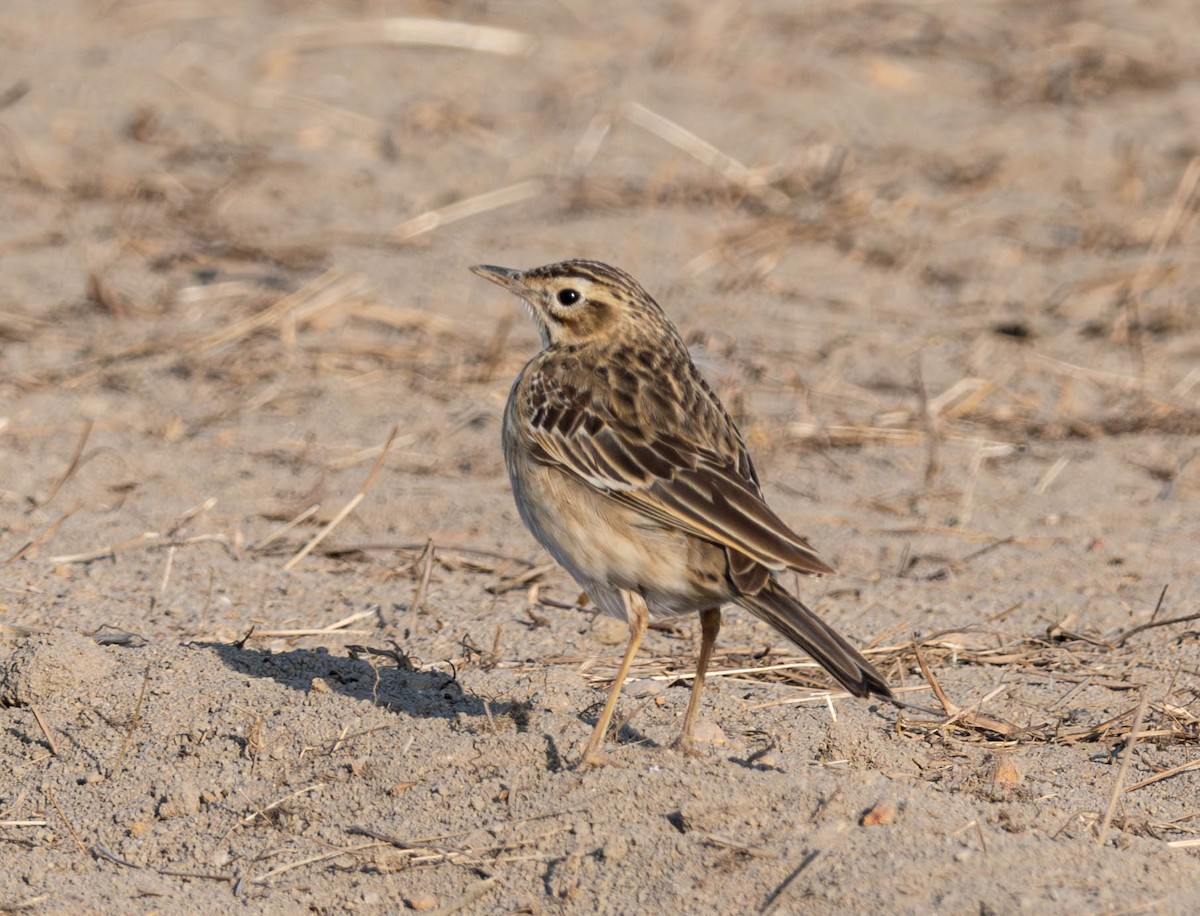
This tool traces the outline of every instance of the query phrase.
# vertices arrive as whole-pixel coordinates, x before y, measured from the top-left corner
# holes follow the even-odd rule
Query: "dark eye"
[[[567,288],[559,291],[557,295],[557,299],[559,303],[565,306],[569,306],[578,303],[582,297],[580,293],[575,289]]]

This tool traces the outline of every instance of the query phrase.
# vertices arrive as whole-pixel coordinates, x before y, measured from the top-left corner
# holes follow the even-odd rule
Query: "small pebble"
[[[993,777],[993,787],[1003,789],[1012,789],[1022,782],[1023,774],[1015,761],[1010,756],[1004,755],[997,759]]]
[[[886,826],[894,823],[897,815],[897,808],[894,802],[880,800],[864,813],[859,824],[863,826]]]

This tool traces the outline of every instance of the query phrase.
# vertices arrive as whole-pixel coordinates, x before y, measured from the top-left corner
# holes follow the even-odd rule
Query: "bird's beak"
[[[527,292],[527,288],[523,281],[523,271],[491,265],[476,265],[469,268],[473,273],[510,291],[520,296]]]

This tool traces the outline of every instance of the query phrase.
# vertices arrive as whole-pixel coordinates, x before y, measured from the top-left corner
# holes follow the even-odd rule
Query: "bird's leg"
[[[700,704],[700,699],[707,669],[720,628],[721,622],[720,607],[702,610],[700,614],[701,628],[701,648],[691,692],[682,730],[674,745],[675,749],[685,753],[695,753],[692,735]]]
[[[580,763],[581,767],[602,766],[606,761],[601,749],[624,682],[649,624],[649,612],[643,598],[635,593],[623,591],[622,595],[626,610],[627,621],[630,631],[630,639],[622,662],[595,727],[584,749]]]

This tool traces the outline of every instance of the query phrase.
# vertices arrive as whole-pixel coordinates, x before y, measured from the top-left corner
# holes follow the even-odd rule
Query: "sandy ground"
[[[718,912],[1192,913],[1200,899],[1200,239],[1200,23],[1190,2],[751,3],[413,2],[5,0],[0,18],[0,910],[40,913],[325,912],[619,913]],[[609,260],[638,276],[674,317],[743,427],[773,503],[840,571],[797,587],[914,702],[946,711],[936,717],[848,699],[763,625],[730,612],[703,709],[704,757],[671,753],[697,648],[695,621],[652,633],[620,707],[614,766],[585,774],[571,768],[622,650],[623,627],[594,615],[518,522],[498,451],[498,420],[510,382],[537,342],[515,301],[466,272],[472,262],[531,267],[574,255]],[[402,16],[509,31],[410,29]]]

